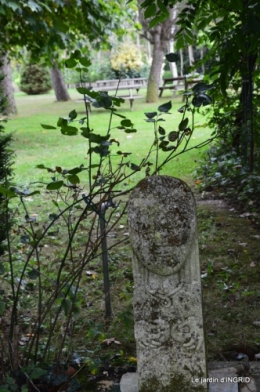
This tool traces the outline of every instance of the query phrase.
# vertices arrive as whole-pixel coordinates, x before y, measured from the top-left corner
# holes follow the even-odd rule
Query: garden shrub
[[[223,142],[213,146],[206,152],[205,159],[195,173],[198,185],[200,190],[203,191],[216,193],[219,197],[237,203],[242,208],[257,211],[255,210],[260,210],[260,187],[259,164],[258,165],[253,172],[250,172],[248,167],[235,149],[227,148],[226,144]],[[256,151],[256,156],[259,155],[259,151]]]
[[[26,64],[22,70],[21,74],[21,78],[20,89],[29,95],[33,95],[42,94],[48,92],[52,87],[49,71],[43,66],[38,64]]]
[[[128,43],[123,43],[125,44],[120,45],[118,49],[113,51],[111,57],[111,68],[115,73],[117,78],[130,78],[147,77],[149,68],[145,63],[142,58],[142,54],[140,49],[136,46]]]

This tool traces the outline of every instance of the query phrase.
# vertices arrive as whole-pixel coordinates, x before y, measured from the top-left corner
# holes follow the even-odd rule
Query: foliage
[[[140,49],[136,45],[125,42],[119,46],[116,50],[112,51],[111,58],[111,66],[114,71],[119,75],[124,78],[128,76],[129,77],[140,77],[140,72],[144,64],[142,59],[142,55]]]
[[[232,203],[236,203],[242,209],[249,211],[260,211],[260,179],[258,174],[259,170],[259,166],[257,166],[255,171],[251,173],[248,168],[243,163],[243,161],[234,149],[227,148],[228,145],[223,142],[210,148],[207,153],[203,162],[201,162],[200,166],[195,173],[197,183],[201,192],[211,192],[217,194],[218,197],[228,200]]]
[[[17,54],[17,46],[22,47],[27,47],[30,51],[35,60],[39,58],[39,54],[50,59],[57,49],[68,49],[74,47],[77,42],[84,36],[93,42],[92,47],[106,41],[111,31],[116,32],[120,35],[124,32],[121,26],[122,22],[122,18],[127,17],[133,10],[132,5],[125,10],[123,6],[124,2],[121,0],[115,0],[108,2],[101,0],[93,2],[73,0],[68,2],[61,0],[57,2],[50,0],[43,2],[39,0],[29,1],[16,0],[11,2],[7,0],[2,0],[0,4],[0,17],[1,25],[5,26],[5,32],[0,32],[1,50],[5,52],[9,51],[13,54]]]
[[[4,116],[5,112],[6,102],[6,97],[3,97],[0,90],[0,97],[2,97],[0,100],[0,186],[8,186],[12,173],[11,167],[13,158],[13,152],[10,147],[12,139],[12,134],[4,134],[4,127],[3,123],[6,121]],[[2,256],[6,247],[5,241],[7,238],[7,231],[10,229],[11,223],[8,219],[8,205],[6,197],[4,194],[0,194],[0,219],[1,223],[0,228],[0,256]],[[0,73],[0,84],[4,77],[5,76]],[[0,61],[0,72],[2,64]]]
[[[229,0],[224,4],[214,1],[203,1],[190,0],[180,13],[178,22],[179,30],[176,36],[176,48],[182,48],[188,45],[199,43],[200,45],[204,42],[207,46],[207,55],[200,63],[210,62],[210,67],[207,68],[207,80],[211,79],[215,86],[215,94],[218,100],[217,104],[221,107],[225,106],[225,100],[230,96],[230,88],[235,91],[239,104],[234,125],[241,124],[238,130],[241,155],[245,164],[249,165],[251,172],[254,166],[254,156],[255,136],[259,134],[257,126],[254,130],[255,122],[254,118],[255,114],[253,94],[254,88],[257,93],[257,81],[259,77],[259,67],[258,67],[260,32],[259,26],[260,4],[252,0],[243,0],[239,1]],[[149,26],[158,23],[168,17],[166,5],[172,7],[180,2],[176,0],[147,0],[142,3],[146,14],[153,17]],[[193,31],[199,31],[200,35],[194,36]]]
[[[48,92],[52,87],[52,85],[50,77],[49,70],[43,66],[39,64],[26,64],[23,68],[21,72],[21,77],[20,86],[20,90],[30,95],[34,95],[41,94]]]

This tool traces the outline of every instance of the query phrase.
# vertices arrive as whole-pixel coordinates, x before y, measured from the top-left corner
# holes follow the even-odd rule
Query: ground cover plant
[[[150,139],[145,137],[147,155],[141,156],[139,149],[133,155],[119,137],[134,135],[138,132],[136,125],[121,109],[122,100],[103,93],[96,93],[81,87],[77,92],[89,95],[100,109],[98,115],[91,117],[87,111],[80,116],[75,109],[70,110],[66,117],[56,116],[54,124],[46,123],[46,115],[41,122],[47,146],[51,154],[51,164],[45,160],[37,163],[38,169],[45,173],[40,180],[35,176],[26,183],[22,172],[18,178],[23,181],[14,183],[11,187],[1,189],[9,204],[15,224],[8,234],[8,251],[1,262],[1,274],[4,293],[2,300],[2,336],[3,380],[6,390],[37,390],[39,382],[49,386],[59,386],[73,391],[79,389],[82,374],[93,375],[107,362],[107,373],[112,364],[119,364],[126,359],[130,364],[135,361],[131,317],[131,295],[132,285],[129,250],[125,245],[128,240],[125,217],[127,194],[135,183],[127,181],[135,174],[141,172],[145,175],[158,174],[163,165],[190,147],[189,143],[196,129],[194,117],[195,109],[205,103],[198,97],[209,88],[204,84],[187,97],[179,108],[179,118],[174,125],[168,118],[173,107],[171,101],[164,102],[152,111],[142,112],[142,123],[146,121],[152,130]],[[53,142],[49,136],[54,132],[59,133],[60,138],[64,137],[72,148],[63,162],[57,160],[64,153],[60,145],[57,150],[57,159],[54,155]],[[107,267],[104,261],[104,237],[107,241],[110,263],[110,280],[113,284],[110,291],[98,278]],[[111,320],[108,298],[114,289],[117,294],[113,306],[113,317]],[[124,339],[124,350],[103,350],[101,345],[118,347],[120,340]],[[110,113],[107,124],[101,119],[99,130],[97,120],[104,109]],[[84,147],[87,163],[74,159]],[[74,377],[70,378],[67,365],[74,363]],[[73,144],[77,133],[81,139],[77,149]],[[26,134],[25,143],[29,144],[32,137]],[[107,319],[104,320],[104,293],[105,301]],[[197,144],[205,145],[205,137]],[[91,120],[96,123],[92,129]],[[103,269],[100,263],[103,258]]]

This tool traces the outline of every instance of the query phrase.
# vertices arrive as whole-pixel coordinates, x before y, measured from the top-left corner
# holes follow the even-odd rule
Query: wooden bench
[[[133,110],[133,104],[135,100],[135,99],[139,99],[144,97],[141,95],[130,95],[132,96],[121,95],[120,98],[123,98],[125,100],[129,100],[130,104],[130,109]],[[86,96],[85,103],[86,101],[86,106],[89,113],[91,113],[92,112],[91,107],[91,103],[93,103],[93,101],[88,100]],[[76,100],[77,103],[81,103],[84,102],[84,99],[80,99]],[[117,96],[118,98],[120,97],[118,96]]]
[[[200,79],[188,79],[187,77],[183,76],[181,77],[167,78],[163,79],[163,86],[159,87],[159,97],[161,97],[163,93],[164,90],[170,89],[174,90],[174,96],[176,96],[176,92],[182,87],[183,87],[183,90],[187,91],[190,85],[193,85],[202,80]]]
[[[133,104],[135,99],[139,99],[143,97],[142,95],[138,95],[139,89],[147,86],[147,79],[143,78],[134,78],[132,79],[125,79],[117,80],[119,79],[109,80],[101,80],[91,83],[81,83],[80,85],[76,85],[76,87],[85,87],[90,89],[94,91],[101,91],[105,92],[112,91],[125,90],[129,90],[129,95],[121,95],[117,94],[116,97],[129,100],[131,110],[133,110]],[[91,100],[86,99],[86,103],[88,111],[91,112]],[[136,90],[137,94],[133,94],[133,90]],[[81,102],[85,100],[82,99],[81,100],[77,100],[77,102]]]

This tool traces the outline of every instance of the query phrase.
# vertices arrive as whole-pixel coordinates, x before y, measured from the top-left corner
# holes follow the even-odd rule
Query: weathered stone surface
[[[192,382],[193,377],[202,378],[207,377],[203,324],[201,292],[200,271],[196,225],[196,210],[194,198],[188,186],[180,180],[165,176],[148,177],[140,182],[131,194],[128,209],[130,238],[133,250],[134,300],[135,335],[137,347],[138,373],[138,382],[139,392],[179,392],[204,391],[208,389],[206,384],[197,384]]]

